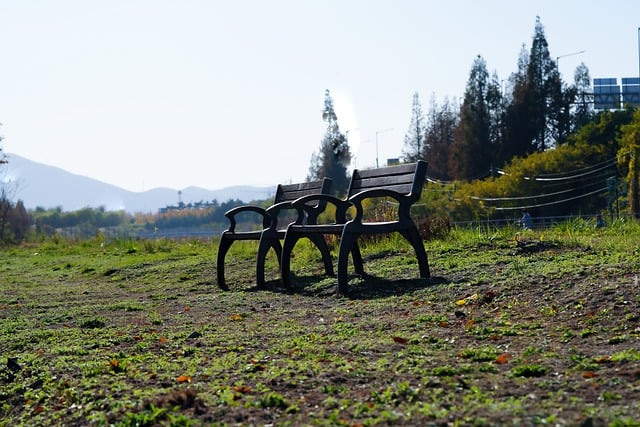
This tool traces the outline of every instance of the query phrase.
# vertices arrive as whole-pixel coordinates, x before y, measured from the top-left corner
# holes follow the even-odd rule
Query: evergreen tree
[[[473,63],[460,112],[460,121],[456,129],[451,154],[450,167],[453,178],[461,180],[470,180],[485,177],[489,172],[493,161],[492,157],[491,136],[491,114],[488,101],[490,88],[489,74],[487,70],[486,61],[479,55]]]
[[[499,153],[500,149],[504,142],[506,132],[505,127],[506,101],[503,92],[501,82],[496,72],[494,72],[488,86],[487,95],[487,104],[489,111],[489,141],[491,148],[491,165],[492,171],[500,164]]]
[[[449,165],[450,149],[453,144],[455,130],[459,120],[459,109],[457,103],[446,98],[440,107],[433,96],[431,100],[430,108],[427,114],[427,119],[425,145],[427,148],[426,159],[429,164],[429,175],[438,179],[445,180],[451,180],[451,175],[449,169]]]
[[[413,96],[412,107],[412,114],[408,131],[405,135],[404,146],[402,157],[405,162],[414,162],[420,159],[424,159],[428,148],[425,143],[426,135],[425,119],[419,98],[418,92],[415,92]]]
[[[516,156],[523,157],[535,151],[533,144],[533,129],[528,119],[530,106],[529,101],[530,94],[527,88],[527,71],[529,64],[529,56],[525,46],[523,45],[519,54],[517,71],[511,75],[509,79],[511,91],[507,100],[508,104],[506,108],[504,125],[505,129],[504,139],[500,151],[498,165],[502,166]]]
[[[594,119],[594,108],[591,99],[591,79],[589,70],[585,64],[581,63],[576,69],[574,73],[574,84],[576,95],[576,103],[573,118],[573,131],[578,130]]]
[[[326,131],[322,141],[318,152],[312,155],[311,163],[307,180],[317,180],[326,177],[332,178],[334,191],[338,194],[343,194],[346,190],[349,184],[349,178],[347,174],[347,168],[350,164],[352,155],[345,135],[340,132],[338,121],[330,91],[327,89],[325,92],[324,107],[322,114],[322,118],[326,125]]]
[[[550,56],[544,29],[539,17],[537,16],[532,45],[525,67],[525,62],[522,52],[518,62],[518,72],[512,77],[513,85],[512,97],[506,113],[506,137],[501,160],[508,161],[514,156],[524,156],[533,152],[553,148],[557,141],[562,141],[568,134],[570,126],[569,108],[573,100],[572,92],[563,91],[562,82],[558,71],[556,62]]]
[[[527,72],[527,83],[525,87],[529,94],[530,109],[531,115],[529,119],[533,127],[534,135],[533,145],[539,151],[543,151],[554,146],[556,141],[563,136],[564,123],[562,116],[563,110],[568,109],[567,100],[562,91],[562,84],[556,62],[551,58],[543,26],[539,17],[537,17]]]

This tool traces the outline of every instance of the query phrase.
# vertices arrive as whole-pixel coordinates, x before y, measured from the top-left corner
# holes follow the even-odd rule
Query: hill
[[[23,201],[27,209],[33,209],[37,207],[50,208],[60,207],[67,212],[88,207],[96,208],[103,207],[108,210],[124,210],[128,212],[154,212],[169,205],[178,205],[178,190],[169,188],[156,188],[141,192],[133,192],[92,178],[71,173],[63,169],[36,162],[14,154],[7,153],[9,163],[6,167],[6,173],[2,170],[2,178],[9,179],[17,184],[15,198]],[[236,186],[215,190],[210,190],[193,186],[181,190],[181,199],[185,204],[216,200],[221,203],[231,199],[239,199],[246,202],[265,199],[271,197],[275,190],[275,185],[262,187]]]

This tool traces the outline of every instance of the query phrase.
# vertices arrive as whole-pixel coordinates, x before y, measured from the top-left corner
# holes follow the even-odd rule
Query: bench
[[[256,284],[259,289],[266,287],[264,274],[266,257],[270,249],[274,250],[280,263],[282,248],[280,241],[284,238],[287,224],[282,224],[287,211],[292,212],[291,202],[304,196],[329,193],[333,181],[329,178],[324,179],[316,181],[292,184],[281,184],[277,187],[273,205],[267,208],[251,205],[240,206],[229,210],[225,214],[229,221],[229,227],[221,233],[217,257],[217,281],[220,288],[224,290],[229,290],[225,280],[225,257],[231,246],[237,240],[252,240],[259,241],[256,264]],[[311,201],[298,208],[298,214],[302,223],[307,224],[315,223],[319,214],[325,209],[324,201]],[[311,236],[310,238],[321,252],[328,276],[333,274],[333,267],[328,247],[322,236]],[[245,231],[240,231],[236,229],[240,215],[256,217],[261,220],[262,228],[257,230]]]
[[[418,263],[420,278],[430,278],[429,264],[423,242],[416,225],[410,215],[410,207],[419,200],[426,178],[427,162],[419,161],[414,163],[367,170],[354,170],[346,199],[340,199],[331,195],[305,196],[293,202],[292,206],[298,210],[299,218],[289,225],[283,243],[281,266],[281,278],[285,288],[291,288],[290,256],[296,243],[302,237],[331,234],[341,236],[338,258],[338,294],[348,295],[348,279],[347,272],[349,253],[352,258],[355,272],[360,275],[364,274],[362,258],[358,244],[358,238],[363,235],[369,235],[398,232],[410,243],[414,250]],[[371,221],[364,218],[363,204],[368,199],[392,198],[397,204],[397,216],[389,221]],[[303,219],[303,206],[314,200],[335,206],[335,222],[330,224],[304,224]],[[353,219],[347,220],[348,211],[356,210]]]

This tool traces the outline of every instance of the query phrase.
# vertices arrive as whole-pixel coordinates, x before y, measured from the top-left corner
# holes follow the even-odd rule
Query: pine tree
[[[456,102],[445,98],[444,102],[439,107],[434,96],[431,100],[430,106],[427,117],[425,145],[427,148],[426,159],[429,164],[429,175],[442,180],[450,180],[451,176],[449,168],[449,164],[450,150],[453,143],[454,133],[459,120],[459,108]]]
[[[508,104],[505,111],[505,119],[504,123],[505,131],[503,143],[500,148],[498,165],[502,165],[506,163],[516,156],[523,157],[535,151],[533,144],[533,137],[534,131],[528,118],[530,105],[529,102],[530,93],[527,89],[527,71],[529,64],[529,56],[525,46],[523,44],[518,59],[517,66],[517,71],[511,75],[509,79],[511,90],[507,100]]]
[[[590,98],[591,86],[591,79],[588,67],[582,62],[576,69],[574,73],[574,84],[576,95],[576,104],[573,117],[573,131],[578,130],[594,119],[594,108]]]
[[[554,147],[557,142],[567,137],[570,124],[569,106],[573,101],[571,92],[563,91],[562,82],[558,71],[556,62],[550,57],[548,45],[540,18],[536,16],[536,22],[531,50],[526,60],[522,51],[518,63],[518,72],[512,76],[513,90],[511,99],[505,115],[506,133],[501,159],[508,162],[513,156],[525,156],[536,151],[540,152]]]
[[[352,156],[351,151],[346,136],[340,132],[338,121],[330,91],[327,89],[325,92],[324,107],[322,114],[322,118],[326,125],[326,131],[322,141],[318,152],[312,155],[311,163],[307,180],[311,181],[328,177],[332,178],[334,191],[338,194],[344,193],[348,187],[349,179],[347,172],[347,168],[350,164]]]
[[[489,110],[489,141],[492,152],[491,157],[492,165],[492,169],[498,165],[500,161],[498,155],[500,148],[504,142],[505,136],[505,125],[506,103],[502,88],[501,82],[495,70],[488,85],[486,102]]]
[[[460,121],[456,129],[451,154],[450,166],[452,175],[455,179],[470,180],[485,177],[490,171],[493,160],[491,142],[491,113],[489,105],[490,92],[494,96],[487,69],[486,61],[479,55],[473,63],[460,112]]]
[[[562,84],[556,62],[551,58],[543,26],[539,17],[537,17],[532,45],[527,70],[527,80],[526,89],[529,93],[530,111],[531,115],[529,119],[533,127],[534,135],[533,145],[540,152],[553,147],[563,132],[562,112],[568,106],[562,90]]]
[[[415,92],[413,96],[412,107],[412,113],[408,131],[405,135],[404,146],[402,157],[405,162],[414,162],[420,159],[424,159],[428,148],[425,142],[426,134],[425,119],[419,98],[418,92]]]

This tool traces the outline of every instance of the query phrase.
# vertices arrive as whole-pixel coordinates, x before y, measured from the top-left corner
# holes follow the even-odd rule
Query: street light
[[[562,55],[556,57],[556,65],[559,72],[559,59],[571,56],[573,56],[585,53],[586,51],[587,50],[583,50],[575,52],[574,52]]]
[[[380,167],[379,166],[378,144],[378,134],[394,130],[393,128],[388,128],[390,129],[380,130],[375,132],[376,152],[376,168]]]

